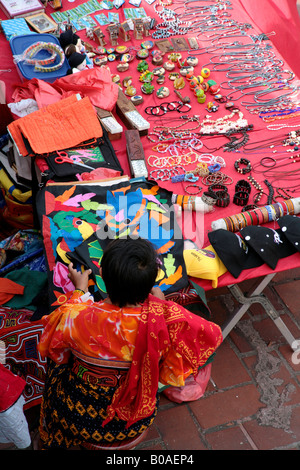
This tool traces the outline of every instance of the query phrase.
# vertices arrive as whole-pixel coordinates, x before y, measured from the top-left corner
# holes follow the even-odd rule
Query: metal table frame
[[[224,340],[253,303],[259,303],[264,308],[266,312],[275,324],[294,352],[299,346],[299,342],[294,337],[281,318],[279,313],[276,310],[270,301],[263,293],[263,291],[274,277],[276,273],[272,273],[265,276],[254,290],[249,295],[245,296],[240,288],[237,284],[229,285],[227,287],[234,298],[241,304],[225,322],[222,326],[222,332]]]

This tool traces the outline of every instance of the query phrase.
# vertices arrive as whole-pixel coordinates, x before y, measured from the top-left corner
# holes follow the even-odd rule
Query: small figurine
[[[146,17],[142,19],[143,21],[143,33],[145,37],[150,36],[151,24],[151,19],[150,17]]]
[[[105,39],[104,33],[102,31],[100,27],[95,27],[93,30],[93,35],[96,36],[96,37],[98,41],[100,46],[102,47],[106,44]]]
[[[143,38],[144,27],[142,19],[135,19],[133,20],[134,24],[134,35],[135,39],[142,40]]]
[[[117,24],[112,24],[108,25],[107,29],[109,36],[111,45],[113,46],[117,46],[118,44],[119,28]]]
[[[119,35],[121,39],[125,42],[130,41],[131,38],[130,33],[130,29],[129,25],[127,21],[123,21],[125,22],[120,23],[119,28]]]

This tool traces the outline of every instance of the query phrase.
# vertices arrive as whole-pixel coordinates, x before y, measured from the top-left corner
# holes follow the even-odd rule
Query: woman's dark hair
[[[140,238],[127,238],[113,240],[104,251],[101,262],[102,276],[109,298],[113,304],[123,307],[127,304],[136,305],[145,301],[154,285],[157,276],[159,263],[158,262],[158,256],[152,244],[147,240]]]

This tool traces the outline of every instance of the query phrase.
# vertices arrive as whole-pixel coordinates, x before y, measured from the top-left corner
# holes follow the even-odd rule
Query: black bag
[[[71,149],[65,149],[59,152],[53,152],[45,156],[47,162],[50,170],[50,176],[52,180],[66,181],[69,179],[73,180],[77,173],[89,172],[100,167],[107,168],[118,171],[123,175],[123,170],[118,160],[113,147],[108,137],[106,130],[102,127],[103,131],[103,136],[100,138],[94,139]],[[57,163],[56,159],[60,156],[59,153],[66,154],[72,159],[74,163]],[[81,165],[82,164],[92,168],[87,168]],[[76,162],[80,163],[79,166]]]

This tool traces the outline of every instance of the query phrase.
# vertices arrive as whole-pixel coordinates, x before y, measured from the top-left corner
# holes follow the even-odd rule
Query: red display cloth
[[[5,411],[9,409],[18,399],[22,393],[26,383],[22,378],[14,374],[5,367],[0,362],[0,413]]]
[[[272,36],[272,42],[298,77],[300,77],[300,64],[297,59],[300,41],[300,20],[297,8],[297,0],[286,0],[282,1],[274,0],[268,0],[263,2],[263,9],[261,0],[238,0],[242,7],[249,16],[251,24],[255,25],[266,33],[275,32],[276,34]]]
[[[118,86],[112,82],[110,73],[108,69],[101,69],[95,66],[95,68],[83,70],[79,75],[67,75],[58,79],[53,83],[48,83],[43,80],[37,79],[33,79],[24,83],[24,86],[19,86],[14,92],[12,98],[16,103],[22,99],[31,98],[36,100],[39,108],[49,105],[69,96],[77,93],[85,97],[88,97],[93,105],[109,111],[113,109],[118,97]]]
[[[262,9],[256,0],[231,0],[232,9],[228,8],[228,16],[240,23],[249,23],[254,27],[248,31],[244,41],[249,42],[250,35],[256,36],[262,33],[269,34],[270,43],[278,59],[283,61],[283,69],[297,71],[297,54],[298,50],[299,20],[296,16],[295,0],[282,0],[279,8],[275,0],[264,0]],[[272,149],[262,149],[245,155],[242,148],[238,153],[224,152],[221,147],[227,140],[222,137],[202,138],[204,145],[200,152],[224,157],[226,164],[225,173],[233,178],[233,184],[228,186],[231,202],[227,208],[216,207],[213,212],[206,214],[184,212],[184,217],[179,220],[183,225],[183,231],[186,238],[194,238],[200,248],[209,246],[208,233],[211,229],[211,223],[215,220],[240,212],[240,208],[233,203],[234,187],[236,182],[244,177],[234,169],[234,162],[241,157],[248,158],[255,167],[265,155],[274,156]],[[109,63],[111,74],[118,73],[122,79],[127,76],[132,76],[133,85],[137,90],[137,94],[142,94],[144,102],[136,108],[151,124],[149,135],[156,125],[177,126],[182,123],[181,114],[175,111],[166,113],[162,118],[146,115],[145,107],[178,100],[173,84],[167,76],[164,85],[170,88],[170,96],[165,99],[158,98],[155,93],[148,95],[141,93],[141,84],[136,66],[138,59],[133,59],[127,72],[117,72],[117,61]],[[256,114],[250,114],[242,103],[244,97],[238,93],[234,97],[234,103],[253,127],[249,135],[249,143],[261,142],[266,139],[283,138],[300,123],[297,117],[283,121],[279,120],[272,122],[278,125],[282,124],[282,128],[277,131],[269,130],[266,123]],[[206,35],[199,34],[189,35],[198,37],[199,51],[183,51],[181,56],[196,55],[200,61],[195,68],[195,75],[199,75],[203,66],[211,68],[210,78],[223,85],[220,92],[230,98],[230,89],[226,88],[226,72],[220,72],[211,67],[210,58],[218,52],[205,53],[205,48],[213,44]],[[0,44],[3,58],[0,70],[11,68],[12,72],[0,72],[0,78],[7,83],[7,99],[9,103],[16,84],[20,84],[8,42],[1,35]],[[181,91],[182,97],[189,96],[192,108],[188,115],[199,115],[202,121],[208,114],[213,120],[231,113],[221,103],[216,113],[207,113],[207,101],[214,101],[214,97],[208,93],[206,104],[199,104],[187,82]],[[232,284],[248,278],[263,276],[274,271],[264,265],[254,270],[244,270],[237,280],[227,272],[219,280],[219,286]],[[112,143],[125,174],[130,174],[127,156],[125,136],[123,131],[122,138]],[[299,253],[278,261],[276,272],[299,267],[300,263]],[[173,183],[169,180],[157,182],[162,186],[177,194],[186,194],[185,189],[187,183]],[[153,149],[154,145],[145,135],[141,138],[147,162],[151,154],[162,155]],[[127,45],[133,53],[140,49],[142,41],[134,39],[131,32],[131,40],[125,43],[120,38],[119,45]],[[144,8],[148,14],[160,23],[161,21],[152,7],[143,2],[140,6]],[[265,192],[267,187],[262,183],[266,177],[263,173],[254,170],[251,175],[263,185]],[[121,23],[125,18],[123,8],[133,7],[126,0],[123,6],[117,10]],[[167,7],[174,10],[178,13],[183,11],[184,3],[179,2]],[[62,11],[73,8],[84,1],[78,0],[73,3],[64,3]],[[278,180],[275,186],[289,187],[290,180]],[[211,284],[207,281],[193,279],[207,289],[211,289]],[[86,37],[84,30],[77,32],[83,40],[98,45]],[[235,40],[243,42],[243,37],[229,37],[228,42],[232,44]],[[195,169],[195,164],[186,165],[185,170]],[[253,204],[254,187],[248,203]],[[300,196],[297,187],[292,197]],[[49,14],[54,11],[48,6],[45,13]],[[268,225],[278,229],[278,224],[275,222]],[[154,68],[149,58],[148,62],[150,71]],[[107,33],[105,33],[107,43],[105,47],[110,47]],[[154,168],[148,164],[149,174]],[[143,38],[143,40],[152,40],[152,36]],[[260,203],[266,203],[265,195]],[[207,188],[200,183],[203,189],[200,194]],[[122,126],[126,126],[117,118]],[[298,162],[294,168],[300,167]],[[175,71],[180,71],[176,65]],[[280,152],[286,151],[281,147]],[[286,127],[287,124],[295,127]],[[104,33],[106,28],[102,26]],[[270,35],[274,31],[276,35]],[[155,84],[157,90],[159,85]]]

